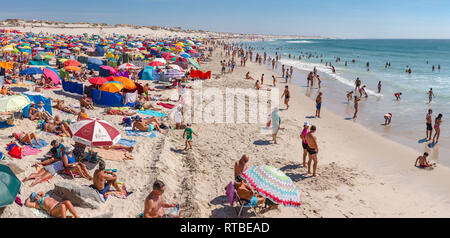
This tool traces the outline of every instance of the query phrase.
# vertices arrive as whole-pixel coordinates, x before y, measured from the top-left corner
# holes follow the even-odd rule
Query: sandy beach
[[[144,210],[144,201],[156,179],[162,180],[166,185],[164,197],[168,203],[180,203],[183,217],[236,217],[236,209],[229,206],[224,188],[233,178],[233,163],[246,153],[250,157],[249,166],[266,164],[279,168],[291,178],[300,191],[302,203],[300,208],[282,207],[268,211],[262,210],[259,216],[276,218],[337,217],[448,217],[450,213],[450,181],[446,179],[450,174],[450,169],[439,165],[431,170],[417,169],[413,163],[421,153],[411,148],[389,140],[351,121],[346,120],[328,110],[325,96],[320,118],[309,118],[315,113],[315,103],[301,92],[301,88],[288,83],[291,94],[290,109],[280,111],[283,129],[278,134],[278,144],[271,144],[271,136],[260,132],[264,124],[245,123],[237,124],[193,123],[193,129],[199,135],[193,139],[193,151],[184,152],[183,130],[169,129],[157,134],[157,138],[131,137],[122,132],[122,138],[137,140],[132,160],[118,161],[106,160],[107,168],[117,169],[118,180],[124,183],[133,194],[124,200],[112,196],[98,209],[76,208],[80,216],[85,218],[101,216],[135,218]],[[212,71],[213,78],[202,82],[202,88],[215,87],[220,89],[231,88],[253,88],[255,82],[244,78],[247,71],[256,79],[265,74],[263,89],[272,87],[269,83],[273,74],[278,78],[277,87],[282,91],[286,85],[281,77],[264,65],[248,61],[246,67],[237,66],[233,73],[220,75],[221,68],[220,61],[228,59],[219,47],[212,52],[211,62],[201,64],[202,71]],[[317,126],[319,153],[318,178],[310,177],[301,165],[302,149],[299,136],[305,120]],[[80,178],[71,179],[66,176],[57,176],[49,182],[39,184],[32,188],[22,184],[21,197],[23,201],[33,191],[51,191],[55,184],[62,182],[90,185],[90,181]],[[19,160],[11,158],[0,163],[13,164],[18,168],[17,178],[21,179],[35,171],[33,164],[50,149],[48,145],[38,154]],[[126,28],[114,29],[103,29],[108,34],[154,34],[153,38],[163,38],[169,36],[204,36],[208,35],[159,31],[138,30]],[[8,136],[15,132],[34,132],[36,124],[27,119],[16,121],[16,127],[3,129],[0,138],[0,144],[7,145],[11,140]],[[38,217],[32,209],[14,204],[0,210],[0,217],[29,218]],[[55,99],[64,99],[68,105],[78,106],[80,96],[73,96],[57,88],[56,90],[44,90],[43,95]],[[97,107],[87,112],[90,118],[103,118],[118,128],[123,116],[104,115],[104,108]],[[76,34],[96,34],[98,30],[32,28],[33,32]],[[75,116],[53,110],[64,119],[75,120]],[[59,137],[38,133],[38,137],[50,141]],[[162,91],[164,98],[176,95],[176,90]],[[171,116],[162,119],[165,124],[175,126],[174,122]],[[244,212],[243,217],[254,217],[252,213]],[[170,115],[171,111],[161,107],[161,111]],[[280,109],[285,108],[280,99]],[[65,142],[71,142],[71,138],[65,138]],[[96,168],[90,168],[91,175]]]

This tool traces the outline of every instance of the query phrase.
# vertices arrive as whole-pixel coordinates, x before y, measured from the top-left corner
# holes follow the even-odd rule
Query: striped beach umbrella
[[[108,146],[116,144],[120,140],[121,136],[119,131],[106,121],[101,119],[96,118],[94,119],[88,119],[79,121],[69,126],[69,133],[74,141],[86,145],[91,146]]]
[[[301,205],[300,194],[299,190],[294,184],[292,180],[284,173],[280,170],[272,166],[263,165],[261,166],[254,166],[249,168],[241,174],[242,176],[247,182],[256,192],[262,196],[267,198],[273,202],[277,204],[282,204],[285,206],[299,207]]]
[[[126,63],[121,65],[117,68],[120,70],[136,69],[139,68],[133,64],[129,63]]]

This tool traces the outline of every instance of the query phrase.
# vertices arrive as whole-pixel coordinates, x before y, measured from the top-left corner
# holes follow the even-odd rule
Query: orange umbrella
[[[81,66],[81,63],[75,60],[68,60],[64,62],[64,65],[67,66]]]
[[[131,79],[121,76],[117,76],[119,77],[111,77],[111,80],[109,81],[114,81],[122,83],[122,84],[125,89],[128,89],[133,90],[131,89],[136,89],[136,85]]]
[[[65,70],[70,71],[82,71],[82,69],[76,66],[67,66],[66,65]]]
[[[120,82],[115,81],[111,81],[111,82],[106,83],[102,85],[99,89],[99,90],[113,93],[121,91],[124,87],[123,86]]]

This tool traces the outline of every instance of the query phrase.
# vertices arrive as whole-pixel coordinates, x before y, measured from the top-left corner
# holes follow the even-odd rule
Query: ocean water
[[[347,105],[346,92],[354,89],[354,82],[357,76],[362,80],[362,84],[367,86],[368,98],[361,99],[357,122],[379,133],[383,136],[414,148],[421,153],[425,151],[429,152],[432,159],[450,167],[450,128],[446,119],[450,116],[450,40],[439,40],[369,39],[365,40],[335,39],[279,39],[270,41],[248,42],[244,44],[254,48],[258,53],[266,52],[273,58],[277,52],[282,58],[277,67],[278,72],[282,64],[294,66],[293,83],[304,88],[304,94],[314,99],[318,91],[316,82],[312,91],[306,88],[306,75],[315,65],[322,80],[322,86],[320,90],[324,95],[324,106],[346,119],[353,116],[353,102]],[[439,113],[443,114],[439,144],[433,145],[424,141],[425,135],[425,116],[429,108],[433,109],[433,120]],[[385,113],[393,113],[391,126],[383,126]],[[432,88],[435,95],[432,103],[428,103],[427,91]],[[331,68],[325,66],[325,62],[332,62],[337,72],[332,74]],[[402,92],[401,101],[395,101],[394,92]],[[378,81],[382,81],[382,89],[380,94],[376,93]],[[413,70],[411,74],[406,73],[407,66]],[[391,67],[385,67],[386,62],[391,62]],[[336,62],[336,57],[340,57],[340,62]],[[367,72],[367,62],[371,63]],[[434,64],[435,70],[431,70]]]

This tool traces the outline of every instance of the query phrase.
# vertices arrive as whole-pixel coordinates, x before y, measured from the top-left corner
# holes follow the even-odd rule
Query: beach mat
[[[157,103],[157,105],[163,106],[165,108],[169,109],[173,109],[175,106],[176,105],[165,103]]]
[[[146,115],[159,117],[163,117],[167,116],[167,114],[155,111],[150,110],[140,111],[142,110],[138,111],[138,113],[144,114]]]
[[[137,141],[133,140],[124,139],[123,138],[119,140],[118,143],[125,146],[130,146],[130,147],[135,145],[137,143],[135,142]]]
[[[8,128],[16,126],[14,125],[10,125],[6,122],[8,121],[0,121],[0,129],[4,128]]]
[[[140,136],[144,137],[157,138],[157,136],[153,131],[151,132],[134,131],[127,130],[126,133],[129,136]]]
[[[22,156],[36,155],[37,154],[42,151],[39,149],[32,148],[32,147],[27,145],[22,147]]]

